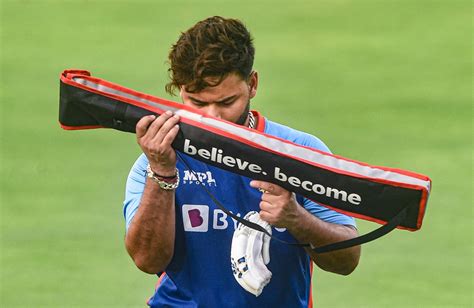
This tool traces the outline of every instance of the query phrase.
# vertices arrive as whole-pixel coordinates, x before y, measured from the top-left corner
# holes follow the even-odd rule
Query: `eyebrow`
[[[214,103],[221,104],[219,103],[224,103],[232,100],[236,98],[237,96],[238,95],[233,95],[228,97],[227,97],[217,101]],[[202,101],[191,96],[188,96],[191,100],[201,104],[208,104],[209,102]]]

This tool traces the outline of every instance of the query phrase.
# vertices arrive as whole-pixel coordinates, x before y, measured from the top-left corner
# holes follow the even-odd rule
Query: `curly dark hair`
[[[164,89],[173,96],[175,91],[184,86],[186,91],[193,93],[198,92],[209,86],[217,86],[230,73],[236,73],[243,79],[247,79],[252,71],[255,51],[252,37],[242,22],[236,19],[228,19],[218,16],[213,16],[199,22],[181,35],[177,42],[172,47],[168,57],[170,66],[168,70],[171,80]]]

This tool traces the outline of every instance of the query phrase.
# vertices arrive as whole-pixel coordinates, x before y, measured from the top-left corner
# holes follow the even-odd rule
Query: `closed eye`
[[[207,105],[206,103],[195,101],[191,100],[192,104],[196,107],[201,108]]]
[[[233,99],[222,101],[224,102],[219,102],[220,105],[225,106],[229,106],[233,104],[236,100],[236,98],[233,98]]]
[[[215,102],[216,104],[224,106],[229,106],[233,104],[237,99],[239,97],[236,95],[232,95],[234,96],[227,97],[218,101]],[[197,107],[200,108],[204,107],[210,103],[206,102],[197,99],[193,97],[189,96],[190,101]]]

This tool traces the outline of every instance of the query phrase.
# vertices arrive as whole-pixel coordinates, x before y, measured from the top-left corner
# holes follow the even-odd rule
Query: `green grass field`
[[[360,266],[351,276],[343,277],[316,270],[314,277],[314,298],[316,307],[473,307],[472,221],[472,1],[453,0],[249,1],[118,1],[2,0],[1,5],[1,279],[0,307],[142,307],[153,291],[156,278],[140,272],[128,257],[123,245],[124,229],[122,202],[125,180],[132,163],[140,152],[133,135],[110,130],[66,132],[60,129],[57,119],[59,74],[65,68],[88,69],[96,76],[154,95],[170,98],[164,91],[167,76],[165,63],[169,47],[183,30],[211,14],[242,18],[253,33],[257,50],[255,67],[260,73],[259,92],[252,105],[271,119],[317,135],[337,154],[374,164],[402,168],[429,175],[433,181],[433,190],[422,229],[417,232],[396,231],[377,241],[364,246]],[[379,225],[358,220],[360,232],[368,232]]]

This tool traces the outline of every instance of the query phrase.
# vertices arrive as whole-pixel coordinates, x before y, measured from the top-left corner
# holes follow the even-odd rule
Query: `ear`
[[[249,77],[248,83],[249,87],[249,93],[250,99],[251,99],[256,96],[258,85],[258,75],[257,71],[253,71]]]

